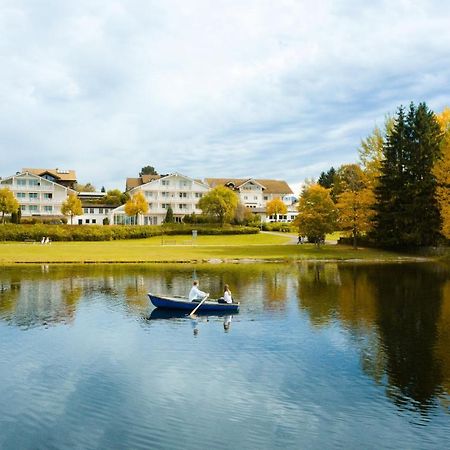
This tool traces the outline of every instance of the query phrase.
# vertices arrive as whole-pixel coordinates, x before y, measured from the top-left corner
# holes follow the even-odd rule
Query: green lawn
[[[52,263],[131,262],[201,262],[213,260],[238,260],[249,259],[275,261],[310,260],[320,259],[343,260],[355,259],[366,260],[384,260],[388,261],[404,259],[406,255],[371,249],[362,249],[354,250],[350,247],[331,245],[326,245],[319,248],[311,244],[291,245],[293,237],[280,232],[280,235],[268,234],[217,236],[200,236],[193,242],[189,236],[178,236],[154,237],[149,239],[90,242],[54,242],[48,245],[33,243],[6,242],[0,243],[0,264],[23,263]]]

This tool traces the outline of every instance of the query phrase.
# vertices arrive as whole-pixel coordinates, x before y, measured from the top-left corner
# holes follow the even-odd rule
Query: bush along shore
[[[43,237],[47,237],[52,241],[106,241],[128,239],[139,239],[165,235],[192,235],[192,231],[196,230],[199,235],[222,235],[245,234],[255,234],[259,232],[259,229],[255,227],[226,225],[222,227],[217,225],[189,224],[169,224],[161,226],[140,226],[112,225],[108,226],[98,225],[56,225],[40,224],[28,225],[4,224],[0,226],[0,241],[35,241],[39,242]]]

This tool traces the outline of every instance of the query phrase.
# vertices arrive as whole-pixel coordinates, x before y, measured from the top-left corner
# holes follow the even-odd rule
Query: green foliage
[[[335,206],[330,196],[329,190],[317,184],[314,184],[306,187],[303,191],[300,199],[298,209],[299,213],[295,222],[298,226],[299,234],[303,236],[307,236],[309,242],[314,242],[318,244],[324,240],[326,234],[336,230],[336,211]]]
[[[262,226],[263,231],[267,231],[286,232],[294,232],[298,229],[297,228],[294,224],[290,223],[278,222],[273,222],[269,223],[263,223]]]
[[[170,204],[167,209],[166,215],[164,221],[165,225],[166,224],[174,223],[174,219],[173,210]]]
[[[95,192],[96,190],[95,186],[89,182],[85,184],[83,184],[85,185],[76,183],[74,189],[79,192]]]
[[[48,236],[51,241],[103,241],[129,239],[138,239],[147,238],[155,236],[166,235],[192,235],[192,229],[197,230],[199,235],[223,235],[254,234],[259,232],[259,228],[240,226],[235,226],[227,225],[223,227],[197,224],[193,225],[179,224],[168,224],[163,227],[159,226],[111,225],[113,226],[93,225],[80,225],[76,226],[66,225],[49,225],[38,223],[39,224],[25,225],[6,224],[0,228],[0,241],[19,241],[32,240],[37,242],[41,241],[43,236]]]
[[[203,213],[216,218],[218,222],[223,226],[226,222],[230,223],[235,213],[238,203],[238,199],[235,193],[229,189],[223,186],[217,186],[202,197],[199,202],[199,207]]]
[[[439,126],[434,115],[423,102],[416,107],[412,102],[406,116],[403,106],[399,108],[392,132],[388,137],[383,149],[384,158],[381,167],[381,172],[375,192],[376,194],[375,237],[382,246],[389,247],[415,247],[436,245],[440,238],[441,218],[436,196],[436,180],[432,169],[440,154],[440,146],[441,134]]]
[[[107,194],[101,201],[101,203],[106,203],[104,204],[115,206],[119,206],[126,203],[129,198],[129,194],[125,193],[123,193],[118,189],[112,189],[114,190],[109,190],[108,189]]]
[[[158,175],[158,174],[154,167],[149,165],[143,167],[140,172],[139,175],[141,177],[144,175]]]
[[[327,171],[329,172],[321,172],[320,176],[318,180],[318,184],[327,189],[331,189],[333,187],[335,180],[336,170],[332,167]]]

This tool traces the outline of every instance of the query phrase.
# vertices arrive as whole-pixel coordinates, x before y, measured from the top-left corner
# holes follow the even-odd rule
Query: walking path
[[[298,234],[280,232],[266,231],[261,231],[262,234],[268,234],[280,236],[281,235],[286,235],[286,237],[290,237],[290,240],[283,245],[297,245],[298,241]],[[335,245],[337,244],[337,240],[326,240],[325,243],[327,245]]]

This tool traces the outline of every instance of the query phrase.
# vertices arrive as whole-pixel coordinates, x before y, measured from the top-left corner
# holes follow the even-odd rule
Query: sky
[[[223,177],[284,179],[297,193],[304,179],[317,178],[323,170],[358,161],[358,145],[377,126],[382,126],[387,114],[394,114],[399,106],[424,101],[437,113],[450,104],[450,2],[439,0],[399,0],[362,2],[355,0],[89,0],[0,0],[0,177],[11,176],[24,167],[74,169],[80,182],[124,190],[126,177],[137,177],[141,168],[150,164],[160,173],[179,172],[192,178]]]

